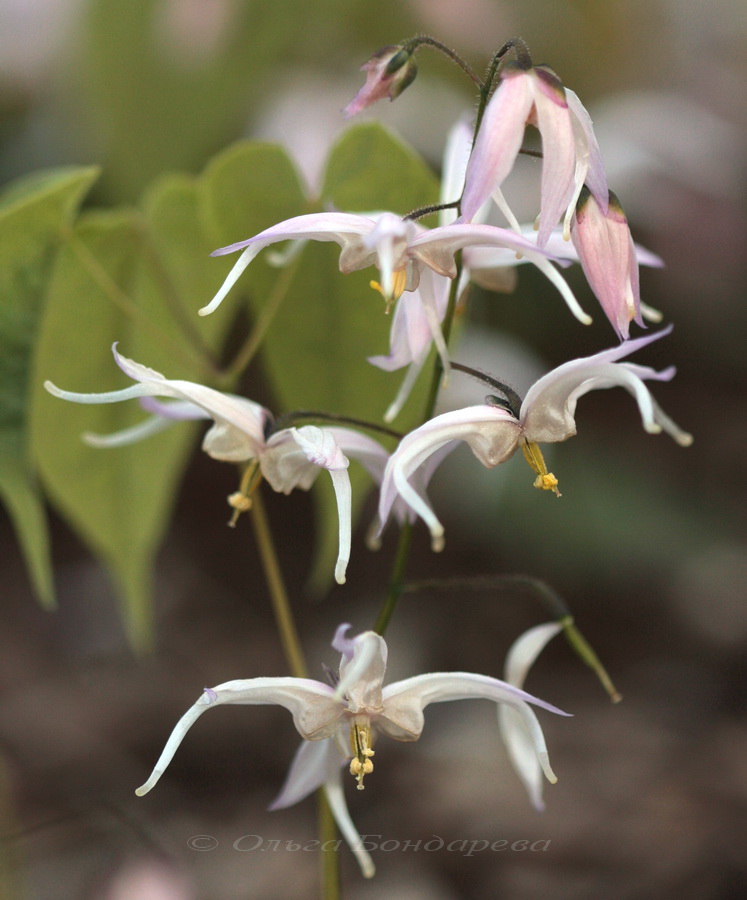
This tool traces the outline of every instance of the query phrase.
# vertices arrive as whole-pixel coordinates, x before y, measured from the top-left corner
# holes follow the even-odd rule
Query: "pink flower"
[[[374,103],[387,96],[392,100],[399,96],[415,79],[417,72],[417,66],[411,53],[398,46],[387,46],[380,50],[360,68],[368,73],[366,82],[353,99],[343,110],[343,114],[348,118],[352,117]]]
[[[619,337],[623,340],[628,338],[630,320],[642,325],[638,264],[637,256],[625,215],[616,196],[609,191],[609,203],[605,212],[589,189],[584,187],[581,192],[571,227],[572,240],[588,282]]]
[[[535,124],[541,133],[543,150],[538,246],[544,247],[554,227],[565,214],[569,218],[582,185],[586,182],[606,212],[607,182],[598,147],[588,114],[574,93],[565,89],[555,73],[545,66],[526,68],[518,63],[509,63],[503,70],[500,83],[487,106],[467,169],[461,208],[462,220],[471,222],[483,204],[493,193],[500,206],[506,206],[499,189],[512,168],[522,145],[526,124]]]

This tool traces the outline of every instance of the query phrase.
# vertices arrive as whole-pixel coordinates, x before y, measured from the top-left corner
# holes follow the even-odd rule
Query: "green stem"
[[[379,634],[383,635],[390,622],[402,592],[408,562],[412,536],[412,524],[405,522],[401,529],[394,564],[390,578],[388,590],[373,629]],[[442,326],[444,341],[448,346],[456,307],[458,286],[461,272],[461,256],[459,252],[455,258],[457,272],[452,282],[447,309]],[[432,417],[443,374],[443,366],[439,355],[436,355],[430,386],[422,421],[427,421]]]
[[[594,671],[613,703],[619,703],[622,699],[622,695],[617,691],[608,674],[595,652],[575,625],[572,616],[567,616],[559,621],[564,629],[566,638],[579,657]]]
[[[230,384],[247,368],[259,349],[262,342],[274,319],[286,298],[299,264],[297,257],[293,262],[286,266],[276,280],[268,299],[262,306],[255,323],[243,346],[239,350],[230,365],[224,373],[224,380]]]
[[[299,678],[308,678],[308,672],[301,644],[285,587],[261,493],[257,490],[253,496],[250,513],[262,565],[270,594],[272,606],[285,657],[292,675]]]
[[[384,602],[374,625],[373,630],[382,636],[386,631],[403,589],[403,583],[409,557],[412,532],[412,526],[410,522],[405,522],[402,526],[394,564],[387,593]]]
[[[318,833],[320,838],[322,893],[324,900],[340,900],[341,896],[339,854],[334,847],[338,838],[337,828],[324,791],[320,789],[317,793],[318,813]],[[326,846],[332,849],[322,849]]]
[[[519,574],[515,575],[491,575],[428,580],[400,584],[398,593],[414,593],[424,590],[450,590],[455,588],[487,591],[502,587],[514,587],[526,589],[542,603],[552,617],[561,625],[572,648],[585,664],[591,668],[608,694],[613,703],[619,703],[622,698],[596,653],[576,626],[572,614],[562,597],[548,584],[541,579],[528,575]]]
[[[261,560],[271,598],[272,606],[285,657],[292,675],[298,678],[308,678],[308,670],[283,579],[261,493],[257,490],[253,495],[250,513]],[[321,853],[321,883],[323,900],[337,900],[341,897],[340,888],[339,855],[333,850]],[[317,793],[320,846],[337,841],[337,828],[322,788]]]

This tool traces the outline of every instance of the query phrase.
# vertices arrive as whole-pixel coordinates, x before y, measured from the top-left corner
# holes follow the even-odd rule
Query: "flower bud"
[[[571,228],[571,237],[586,277],[606,315],[621,340],[627,339],[629,335],[629,324],[632,319],[642,326],[637,258],[626,217],[616,196],[609,191],[609,205],[605,214],[593,194],[584,186],[580,194]]]
[[[367,62],[360,69],[367,72],[367,81],[343,111],[344,115],[349,118],[386,96],[393,100],[401,94],[415,79],[417,72],[417,66],[411,51],[399,46],[387,46],[379,51]]]

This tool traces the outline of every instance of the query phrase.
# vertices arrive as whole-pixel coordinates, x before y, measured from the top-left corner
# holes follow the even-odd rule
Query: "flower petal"
[[[476,457],[487,467],[492,467],[509,458],[517,450],[520,433],[519,422],[505,409],[487,405],[483,405],[445,413],[432,419],[404,437],[387,464],[380,494],[379,517],[383,527],[398,495],[419,516],[425,521],[431,532],[434,549],[439,550],[443,545],[443,527],[420,490],[411,483],[412,476],[428,459],[443,448],[447,454],[459,440],[466,442]]]
[[[692,442],[691,436],[677,427],[656,405],[642,379],[669,380],[674,374],[674,369],[670,368],[662,372],[628,363],[614,365],[615,361],[670,333],[671,327],[657,333],[625,342],[619,346],[592,356],[563,364],[541,378],[529,389],[523,402],[520,416],[524,434],[527,439],[538,443],[563,441],[576,433],[574,416],[577,399],[588,391],[619,386],[625,388],[637,401],[645,429],[651,433],[657,433],[665,428],[682,446]]]
[[[423,709],[430,703],[469,699],[487,699],[497,703],[507,703],[520,715],[525,726],[532,739],[534,752],[548,780],[555,782],[556,778],[550,767],[544,736],[536,716],[528,704],[533,704],[554,713],[565,716],[570,715],[555,707],[501,680],[472,673],[457,672],[453,673],[434,673],[417,676],[388,686],[383,690],[384,713],[377,721],[377,728],[397,740],[416,740],[421,734],[424,723]]]
[[[465,185],[461,203],[461,217],[466,222],[472,221],[495,187],[500,187],[512,168],[523,141],[525,128],[534,100],[534,93],[530,74],[526,71],[507,67],[493,96],[487,105],[483,118],[465,174]]]
[[[528,731],[524,719],[515,709],[505,703],[498,707],[499,728],[513,766],[528,791],[532,803],[537,810],[545,809],[542,797],[543,786],[542,769],[536,753],[532,734]],[[524,680],[529,669],[549,640],[562,630],[562,626],[555,621],[534,627],[523,634],[513,643],[507,656],[505,667],[506,681],[518,687],[523,687]]]
[[[347,760],[339,753],[334,737],[318,741],[302,741],[294,757],[282,788],[277,797],[273,800],[268,809],[272,811],[289,807],[302,800],[314,791],[323,786]]]
[[[283,706],[291,712],[298,732],[307,740],[327,738],[336,730],[344,708],[333,697],[334,690],[328,685],[308,679],[286,677],[282,678],[259,678],[227,682],[211,689],[206,689],[200,697],[182,717],[173,730],[148,780],[135,791],[138,797],[148,793],[156,784],[167,767],[190,727],[207,709],[220,704],[264,705],[275,704]]]
[[[345,799],[340,770],[338,769],[334,776],[328,780],[324,786],[325,794],[335,821],[346,842],[356,857],[364,877],[371,878],[375,873],[375,866],[350,816]]]

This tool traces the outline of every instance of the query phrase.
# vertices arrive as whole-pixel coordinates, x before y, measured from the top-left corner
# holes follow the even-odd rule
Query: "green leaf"
[[[346,211],[388,210],[403,215],[416,208],[438,202],[439,184],[433,173],[422,158],[379,123],[371,122],[356,125],[345,131],[332,149],[327,164],[322,195],[324,202]]]
[[[154,264],[150,239],[139,214],[124,212],[90,214],[82,219],[68,243],[60,252],[50,286],[48,307],[37,347],[32,418],[33,451],[49,495],[88,546],[107,563],[125,599],[125,617],[133,643],[141,648],[151,641],[151,570],[194,438],[194,428],[185,422],[147,441],[119,448],[100,449],[87,446],[81,439],[82,433],[107,434],[132,426],[146,417],[137,403],[86,406],[68,403],[48,395],[41,386],[46,378],[68,391],[97,392],[124,387],[130,383],[117,369],[110,350],[116,340],[122,353],[178,377],[204,377],[205,367],[198,354],[183,337],[179,325],[182,298],[163,284],[170,281],[167,266]],[[156,220],[175,197],[167,188],[151,200],[149,215]]]
[[[7,507],[23,550],[36,594],[49,607],[54,601],[46,519],[43,502],[27,459],[27,400],[31,354],[46,296],[46,287],[57,249],[83,198],[98,174],[95,168],[68,167],[36,173],[10,184],[0,197],[0,495]]]

